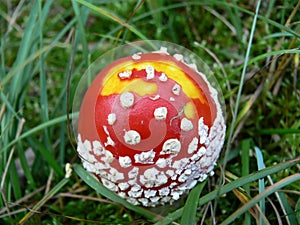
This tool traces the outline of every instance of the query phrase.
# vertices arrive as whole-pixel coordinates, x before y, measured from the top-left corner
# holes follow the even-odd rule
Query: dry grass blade
[[[26,195],[20,199],[12,203],[9,203],[8,206],[10,208],[5,207],[1,209],[0,210],[0,214],[2,214],[6,211],[10,211],[8,210],[16,206],[20,205],[25,202],[29,200],[29,199],[42,191],[45,187],[43,186]]]
[[[252,182],[267,176],[271,174],[277,173],[286,169],[296,165],[300,163],[300,158],[295,158],[297,159],[289,160],[288,162],[284,162],[259,171],[237,179],[237,177],[229,172],[226,172],[226,175],[236,180],[230,182],[221,187],[221,189],[212,191],[202,197],[200,203],[199,201],[199,206],[201,206],[216,199],[216,197],[227,193],[233,190],[241,187]],[[156,223],[155,225],[166,225],[179,218],[182,214],[183,208],[181,208],[170,214],[168,216],[164,218],[164,220]],[[259,198],[255,204],[259,202]],[[249,207],[249,208],[253,207],[254,204]],[[249,204],[250,200],[249,202],[246,204]],[[246,212],[248,209],[247,207]]]
[[[83,199],[93,201],[106,203],[111,204],[119,205],[118,203],[105,199],[97,197],[93,197],[85,195],[82,195],[70,193],[59,193],[59,194],[55,196],[58,197],[65,197],[72,198]]]
[[[231,31],[233,36],[236,36],[237,34],[236,28],[223,16],[217,12],[218,11],[212,9],[212,8],[205,6],[203,8],[212,14],[226,25]]]
[[[20,10],[21,10],[23,5],[24,5],[25,0],[20,0],[18,4],[14,11],[14,12],[11,17],[8,18],[8,21],[9,25],[7,30],[5,34],[5,36],[9,36],[8,35],[12,30],[13,28],[17,29],[21,34],[22,32],[22,31],[21,27],[16,24],[16,21],[18,17],[20,14]]]
[[[271,205],[274,211],[277,218],[278,224],[279,225],[283,225],[283,220],[282,222],[281,216],[277,208],[273,202],[270,198],[266,198]]]
[[[255,204],[252,208],[248,209],[248,211],[255,219],[257,224],[259,224],[259,216],[261,215],[263,219],[264,224],[266,225],[270,225],[270,223],[264,214],[262,214],[261,210],[258,204]],[[237,189],[233,190],[233,192],[235,195],[240,201],[243,205],[249,202],[249,198],[244,194]]]
[[[263,198],[265,198],[271,194],[275,192],[285,186],[300,180],[300,173],[298,173],[285,178],[270,186],[266,188],[263,192],[256,196],[237,210],[234,213],[221,223],[222,225],[226,225],[232,223],[233,221],[244,213],[252,207],[257,203]]]
[[[271,82],[269,86],[269,90],[270,89],[276,84],[275,89],[274,87],[273,94],[275,95],[277,94],[281,83],[279,77],[280,79],[280,74],[281,74],[292,59],[292,56],[290,55],[285,54],[281,60],[278,66],[276,68],[277,60],[274,60],[270,68],[270,74],[272,74]],[[300,2],[299,0],[297,4],[294,8],[292,12],[287,20],[285,24],[286,27],[289,27],[292,20],[297,14],[298,11],[300,7]],[[298,39],[297,37],[293,37],[293,38],[289,45],[288,49],[290,49],[294,48],[295,44]],[[277,45],[275,46],[275,50],[276,50],[280,49],[282,45],[285,38],[286,37],[282,37],[279,41]],[[300,29],[298,29],[298,34],[300,31]],[[275,82],[279,80],[279,82]]]
[[[236,220],[232,224],[285,224],[289,225],[300,224],[299,180],[290,175],[300,172],[299,156],[300,134],[300,85],[299,81],[300,51],[299,45],[300,37],[299,15],[300,1],[252,1],[250,5],[242,1],[206,1],[188,0],[180,1],[160,0],[152,1],[88,0],[54,1],[21,0],[17,1],[0,0],[0,189],[0,224],[65,224],[69,223],[82,224],[178,224],[183,221],[187,224],[219,224],[227,218]],[[154,210],[135,206],[103,187],[97,178],[93,180],[81,166],[76,168],[76,174],[64,173],[63,167],[67,162],[80,163],[76,150],[73,125],[80,111],[71,107],[80,103],[75,93],[82,76],[91,63],[108,50],[140,39],[151,45],[151,40],[166,40],[185,47],[198,55],[213,71],[222,91],[227,113],[226,153],[215,170],[215,176],[208,178],[207,184],[198,198],[199,192],[190,191],[189,201],[180,200],[173,206],[166,205]],[[256,148],[261,149],[262,159],[257,159]],[[20,125],[22,118],[27,119],[22,130]],[[28,158],[29,149],[34,157]],[[148,201],[157,201],[150,197]],[[258,162],[264,163],[261,168]]]
[[[108,189],[102,184],[91,174],[85,170],[84,170],[82,166],[76,164],[74,165],[73,166],[74,170],[81,178],[83,180],[92,188],[97,192],[102,195],[116,202],[121,204],[127,208],[132,210],[143,215],[153,221],[157,221],[162,219],[162,216],[151,211],[145,208],[133,205],[125,200],[115,193]]]
[[[9,213],[9,207],[6,199],[6,195],[4,187],[7,175],[10,165],[12,162],[13,157],[15,149],[15,146],[13,146],[10,152],[6,166],[4,171],[2,175],[0,187],[1,194],[5,204],[6,204],[6,208]],[[25,119],[21,119],[19,123],[16,135],[16,140],[20,135],[22,130],[25,122]]]
[[[22,62],[22,63],[15,67],[7,73],[3,80],[2,78],[1,80],[0,85],[0,90],[1,92],[1,88],[8,84],[8,83],[15,75],[17,73],[21,71],[28,65],[43,54],[51,49],[56,46],[48,45],[50,46],[45,46],[45,47],[39,50],[33,54],[26,58],[26,60]]]
[[[223,167],[223,174],[226,169],[227,162],[229,153],[230,153],[231,146],[233,142],[233,137],[234,133],[237,123],[238,115],[240,104],[242,93],[243,87],[244,89],[244,84],[246,72],[248,67],[247,67],[252,47],[252,43],[254,36],[255,31],[256,29],[256,25],[258,17],[261,1],[258,1],[256,5],[255,14],[252,23],[251,30],[248,42],[243,69],[240,78],[240,83],[238,87],[238,91],[235,104],[233,116],[229,130],[228,139],[226,144],[224,160]],[[220,189],[222,182],[221,180],[219,183],[219,189],[217,190],[221,190]],[[216,210],[217,205],[217,201],[214,206]]]
[[[131,13],[127,18],[125,23],[127,24],[135,14],[143,5],[145,2],[145,0],[141,0],[143,1],[140,1]],[[123,27],[119,32],[116,38],[116,40],[119,40],[121,36],[124,31],[125,26],[123,26]]]
[[[249,198],[244,194],[237,189],[234,189],[233,191],[234,195],[238,198],[241,203],[244,204],[248,202],[249,200]],[[258,220],[257,206],[258,207],[256,204],[255,206],[249,209],[248,211],[256,220],[257,222]]]
[[[6,105],[4,103],[1,107],[0,112],[0,121],[1,121],[4,115],[6,109]]]
[[[65,178],[63,179],[45,195],[44,196],[41,200],[30,209],[28,210],[30,210],[19,222],[19,224],[23,224],[36,212],[51,198],[65,185],[66,185],[69,180],[70,179]]]
[[[118,17],[107,11],[102,8],[98,7],[83,0],[77,0],[77,2],[81,3],[81,4],[86,6],[91,9],[118,23],[124,27],[126,27],[126,28],[134,33],[143,40],[145,40],[148,38],[145,36],[140,32],[132,26],[125,22],[121,19]]]
[[[238,125],[233,135],[232,140],[235,140],[237,137],[242,128],[252,112],[251,109],[253,105],[262,92],[264,88],[265,84],[265,78],[260,84],[253,94],[249,97],[249,100],[245,103],[244,108],[243,108],[238,116],[238,117],[237,121]]]
[[[293,79],[293,85],[294,91],[296,95],[297,100],[300,101],[300,95],[298,91],[297,90],[297,81],[298,77],[297,79],[298,76],[299,64],[300,59],[298,58],[300,57],[299,54],[295,54],[294,59],[294,69],[293,74],[294,72]]]

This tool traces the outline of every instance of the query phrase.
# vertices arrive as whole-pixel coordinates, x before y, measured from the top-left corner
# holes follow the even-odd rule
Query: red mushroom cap
[[[82,159],[83,165],[89,172],[94,173],[105,186],[133,204],[147,206],[155,206],[159,204],[171,203],[179,198],[186,191],[194,187],[196,183],[205,180],[208,175],[212,175],[214,165],[219,156],[224,140],[226,126],[216,91],[209,83],[205,75],[198,71],[194,64],[190,65],[185,63],[182,54],[169,55],[164,47],[160,51],[133,55],[116,60],[101,71],[96,77],[87,91],[81,105],[78,123],[78,146],[77,150]]]

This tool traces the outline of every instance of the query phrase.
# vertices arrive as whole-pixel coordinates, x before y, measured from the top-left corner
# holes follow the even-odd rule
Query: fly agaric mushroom
[[[194,64],[187,64],[181,54],[170,55],[164,47],[160,51],[145,53],[139,53],[119,59],[104,68],[96,77],[86,92],[80,108],[78,123],[78,146],[77,150],[82,160],[84,168],[95,175],[102,184],[133,204],[153,207],[160,204],[171,203],[178,199],[184,193],[195,186],[197,182],[201,182],[214,173],[213,169],[223,144],[226,129],[221,107],[216,89],[212,87],[203,73],[199,72]]]

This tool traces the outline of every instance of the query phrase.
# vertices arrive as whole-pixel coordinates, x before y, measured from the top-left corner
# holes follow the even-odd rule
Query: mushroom
[[[81,104],[78,122],[78,151],[85,169],[94,174],[102,184],[134,205],[142,205],[148,207],[171,203],[179,199],[181,195],[194,187],[197,183],[205,180],[209,175],[213,175],[213,170],[223,145],[226,128],[224,118],[216,89],[212,87],[203,73],[199,72],[194,64],[187,64],[181,54],[170,55],[163,47],[160,51],[136,54],[118,59],[101,70],[88,89]]]

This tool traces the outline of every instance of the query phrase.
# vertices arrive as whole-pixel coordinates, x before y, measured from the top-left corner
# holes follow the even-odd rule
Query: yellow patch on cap
[[[189,119],[193,119],[195,115],[196,110],[194,105],[193,102],[189,101],[191,102],[186,103],[186,105],[184,107],[184,112],[185,116]]]
[[[206,101],[201,92],[198,86],[183,72],[181,68],[177,66],[174,62],[170,61],[157,61],[155,62],[151,61],[135,62],[131,60],[126,61],[128,62],[121,63],[110,70],[109,71],[103,81],[103,88],[100,94],[106,96],[113,94],[119,94],[125,91],[133,91],[138,94],[142,96],[149,94],[155,94],[157,91],[157,87],[154,83],[143,81],[141,78],[132,80],[126,79],[121,80],[118,76],[118,74],[124,71],[134,70],[132,69],[141,70],[146,69],[147,66],[152,66],[156,71],[165,73],[168,78],[172,79],[176,82],[181,85],[183,92],[190,98],[194,98],[199,99],[203,105]],[[189,115],[192,113],[188,113]]]

